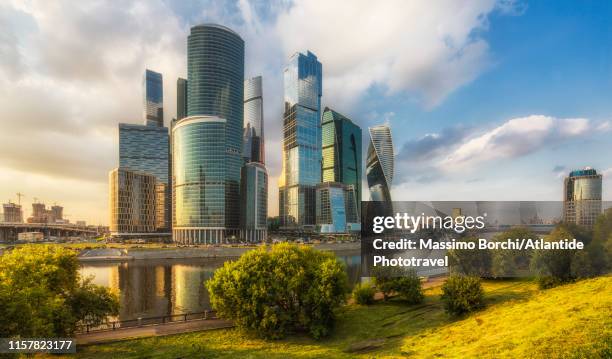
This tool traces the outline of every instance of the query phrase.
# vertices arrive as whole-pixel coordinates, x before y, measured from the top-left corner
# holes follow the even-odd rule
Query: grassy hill
[[[484,283],[488,308],[463,318],[450,318],[444,312],[439,298],[440,288],[427,289],[425,303],[415,306],[407,306],[399,302],[379,303],[372,306],[349,305],[342,310],[334,336],[318,342],[301,336],[278,341],[268,341],[250,338],[234,329],[210,331],[133,340],[79,348],[79,356],[86,358],[146,357],[165,358],[189,357],[226,358],[242,357],[271,359],[292,357],[305,358],[345,358],[358,356],[387,358],[400,357],[507,357],[511,358],[524,357],[569,357],[608,358],[612,356],[612,276],[583,281],[540,292],[533,281],[490,281]]]

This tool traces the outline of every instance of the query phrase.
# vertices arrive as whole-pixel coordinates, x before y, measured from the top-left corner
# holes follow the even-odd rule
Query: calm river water
[[[120,295],[120,309],[119,320],[125,320],[166,315],[199,312],[210,308],[209,297],[203,282],[212,276],[215,269],[221,266],[225,260],[220,258],[199,258],[197,259],[163,260],[135,260],[124,262],[82,263],[81,274],[85,276],[93,276],[95,284],[103,285],[117,290]],[[359,280],[360,272],[360,255],[353,256],[338,256],[346,265],[351,286]]]

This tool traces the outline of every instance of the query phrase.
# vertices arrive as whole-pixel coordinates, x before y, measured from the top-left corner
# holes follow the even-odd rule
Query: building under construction
[[[56,205],[50,207],[52,208],[47,209],[45,203],[32,203],[32,216],[28,218],[27,223],[60,223],[64,222],[63,215],[63,207]]]
[[[3,204],[3,223],[23,223],[23,213],[21,205],[13,203],[9,201],[9,203]]]

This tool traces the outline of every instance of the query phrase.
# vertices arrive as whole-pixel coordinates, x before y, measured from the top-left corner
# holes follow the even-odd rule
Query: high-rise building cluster
[[[245,79],[245,43],[238,33],[221,25],[204,24],[192,27],[187,39],[187,78],[177,78],[177,112],[168,129],[164,126],[163,85],[162,74],[146,69],[143,81],[144,102],[143,109],[144,124],[119,124],[119,166],[109,173],[110,195],[111,233],[116,236],[171,235],[175,242],[186,244],[264,241],[267,237],[268,175],[265,163],[263,80],[261,75]],[[360,205],[362,194],[362,129],[345,116],[329,108],[321,112],[322,80],[322,65],[314,54],[309,52],[293,54],[284,70],[284,99],[282,155],[282,171],[279,181],[279,220],[281,229],[330,233],[346,233],[360,230]],[[393,155],[392,148],[379,159],[385,171],[386,191],[389,192]],[[380,190],[380,178],[370,189]],[[377,136],[372,142],[380,148]],[[390,133],[387,126],[388,141],[391,145]]]

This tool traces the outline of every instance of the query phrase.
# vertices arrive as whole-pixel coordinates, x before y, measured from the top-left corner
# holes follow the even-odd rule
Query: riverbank
[[[522,357],[545,358],[576,357],[602,358],[611,352],[612,320],[609,315],[612,305],[612,277],[608,276],[578,282],[547,290],[537,290],[537,282],[526,280],[483,281],[487,307],[468,316],[459,318],[450,317],[444,312],[439,287],[427,289],[425,303],[410,306],[398,301],[379,302],[370,306],[348,305],[341,310],[335,330],[331,337],[318,341],[297,334],[282,340],[265,340],[253,338],[235,329],[224,329],[134,340],[78,348],[77,356],[83,358],[127,358],[150,357],[162,358],[195,357],[227,358],[244,357],[265,359],[295,357],[305,358],[404,357],[426,358],[443,357]]]
[[[81,249],[78,257],[80,261],[88,262],[95,261],[112,261],[135,260],[164,259],[218,258],[227,258],[238,257],[248,251],[259,248],[261,246],[205,246],[183,247],[167,247],[149,248],[143,247],[125,248],[114,248],[110,245],[106,248]],[[319,250],[331,251],[338,255],[348,256],[349,255],[360,255],[360,242],[338,242],[334,243],[321,243],[309,245]]]

